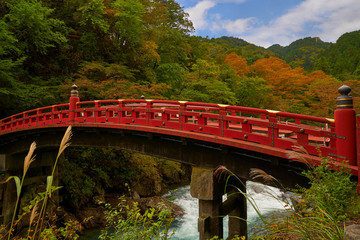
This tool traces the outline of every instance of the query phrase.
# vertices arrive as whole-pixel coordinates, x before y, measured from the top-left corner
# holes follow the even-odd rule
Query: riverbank
[[[84,229],[89,228],[103,227],[106,223],[104,215],[104,204],[109,203],[113,206],[117,205],[121,196],[125,195],[130,204],[133,201],[137,201],[142,212],[160,202],[176,216],[183,215],[182,210],[160,196],[172,189],[185,184],[189,184],[191,176],[191,167],[183,164],[150,156],[113,149],[76,148],[68,152],[60,165],[59,171],[61,190],[63,213],[61,217],[79,221]]]

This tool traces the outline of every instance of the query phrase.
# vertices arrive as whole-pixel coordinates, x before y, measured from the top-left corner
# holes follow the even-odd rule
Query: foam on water
[[[190,186],[188,185],[178,189],[174,191],[171,191],[163,197],[174,197],[173,202],[184,210],[185,214],[181,217],[177,218],[174,223],[171,230],[176,230],[175,235],[170,239],[175,240],[189,240],[198,239],[199,235],[197,230],[198,208],[198,202],[196,198],[192,198],[190,194]]]
[[[197,230],[198,208],[198,201],[196,198],[192,198],[190,194],[190,186],[188,185],[163,195],[166,197],[173,197],[175,204],[183,208],[185,214],[181,217],[175,220],[172,229],[175,229],[175,235],[170,239],[175,240],[192,240],[200,238]],[[248,181],[247,184],[247,191],[254,200],[262,215],[275,210],[284,209],[285,203],[278,200],[282,194],[279,189]],[[251,222],[255,222],[258,217],[256,212],[248,201],[247,207],[248,219]],[[224,220],[224,240],[227,236],[227,223],[228,219],[227,216]]]

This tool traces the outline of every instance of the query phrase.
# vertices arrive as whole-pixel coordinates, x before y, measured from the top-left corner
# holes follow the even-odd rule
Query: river
[[[175,231],[175,235],[170,239],[175,240],[191,240],[198,239],[199,235],[197,229],[198,207],[198,203],[197,199],[191,197],[190,192],[190,186],[188,185],[180,188],[174,191],[170,191],[169,193],[164,195],[164,197],[174,197],[174,203],[178,205],[184,209],[185,213],[181,218],[175,220],[173,224],[173,228]],[[284,210],[285,203],[279,200],[282,194],[279,189],[248,181],[247,184],[247,191],[254,200],[262,215],[266,215],[272,212],[276,212]],[[248,201],[247,207],[248,217],[248,222],[253,222],[255,226],[260,224],[259,218],[256,212]],[[224,240],[228,236],[227,225],[228,217],[224,217]],[[253,234],[254,229],[251,225],[253,224],[248,224],[249,235]]]
[[[198,207],[198,203],[197,199],[191,197],[190,192],[190,186],[188,185],[171,191],[163,196],[168,198],[173,197],[175,203],[184,209],[185,214],[180,218],[176,219],[172,226],[172,230],[175,230],[175,235],[170,239],[175,240],[194,240],[200,238],[197,229]],[[285,203],[279,200],[282,194],[279,189],[274,188],[248,181],[247,184],[247,191],[254,200],[262,215],[266,215],[272,212],[283,211]],[[254,235],[254,226],[259,226],[261,222],[256,212],[248,201],[247,207],[248,217],[248,221],[255,224],[248,224],[248,230],[249,236]],[[99,230],[94,228],[93,232],[89,231],[86,235],[80,237],[80,240],[96,240],[99,232]],[[228,234],[227,229],[227,223],[228,219],[227,216],[224,220],[224,238],[225,240]]]

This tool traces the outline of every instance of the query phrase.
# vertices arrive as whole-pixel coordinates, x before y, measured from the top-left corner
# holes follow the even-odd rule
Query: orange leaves
[[[313,79],[313,81],[308,88],[308,90],[305,97],[309,103],[310,108],[314,115],[320,116],[324,116],[324,117],[328,116],[332,117],[334,111],[336,107],[336,99],[339,95],[337,89],[341,86],[341,82],[333,78],[326,76],[326,78],[318,79]]]
[[[119,10],[106,8],[106,9],[103,10],[109,15],[113,16],[119,12]]]
[[[250,66],[250,70],[261,77],[268,78],[273,78],[282,73],[282,72],[286,72],[291,70],[291,67],[284,61],[278,58],[274,57],[270,57],[268,58],[260,59],[256,61],[253,65]]]
[[[331,116],[335,107],[335,100],[338,95],[337,89],[341,84],[331,76],[327,75],[322,71],[316,71],[306,74],[303,68],[291,68],[291,66],[281,59],[274,57],[265,58],[257,60],[254,64],[248,66],[245,59],[241,58],[235,52],[227,55],[224,62],[233,68],[238,76],[259,77],[264,79],[267,85],[272,89],[271,94],[278,99],[272,108],[285,111],[294,111],[298,113],[308,113],[326,117]],[[351,82],[355,86],[359,84]],[[245,81],[243,77],[241,81]]]
[[[144,41],[142,44],[140,51],[140,57],[139,59],[142,64],[148,64],[152,63],[151,68],[154,64],[155,63],[160,62],[160,56],[157,52],[158,45],[155,42],[151,41]]]
[[[237,55],[237,54],[233,52],[229,54],[228,54],[225,59],[225,63],[234,68],[235,71],[237,75],[242,76],[247,75],[249,72],[249,67],[248,67],[246,59],[243,58]]]

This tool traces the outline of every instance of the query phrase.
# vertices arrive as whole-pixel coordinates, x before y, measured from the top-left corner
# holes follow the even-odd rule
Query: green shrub
[[[310,167],[310,169],[303,172],[303,175],[309,179],[310,188],[305,189],[304,187],[302,194],[310,204],[316,204],[320,206],[337,220],[342,222],[348,218],[345,211],[346,207],[351,203],[351,199],[355,197],[356,193],[356,183],[352,181],[350,171],[346,168],[346,164],[341,165],[336,171],[331,169],[331,159],[322,156],[322,161],[320,165],[315,167]]]
[[[135,239],[157,239],[168,240],[175,233],[170,231],[170,224],[174,221],[174,217],[170,210],[162,206],[158,206],[159,211],[152,207],[142,214],[137,202],[128,203],[125,197],[122,196],[118,205],[114,207],[107,203],[105,205],[106,210],[105,215],[107,223],[106,228],[98,238],[103,240],[110,239],[132,240]]]

